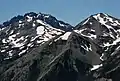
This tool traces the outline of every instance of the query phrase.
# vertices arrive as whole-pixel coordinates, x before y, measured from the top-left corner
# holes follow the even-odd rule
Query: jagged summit
[[[52,15],[48,14],[41,13],[29,12],[30,13],[26,13],[24,16],[20,15],[14,17],[8,21],[4,22],[2,26],[3,29],[3,27],[7,27],[7,26],[20,22],[18,23],[22,22],[20,23],[25,22],[33,23],[33,25],[36,20],[40,20],[43,21],[43,22],[48,24],[56,28],[57,28],[67,31],[72,29],[72,26],[69,24],[62,21],[58,20],[54,17]]]
[[[119,25],[120,20],[116,18],[111,16],[111,15],[104,13],[98,13],[90,16],[80,23],[77,25],[81,25],[81,26],[85,24],[92,24],[92,23],[88,21],[91,21],[96,20],[100,23],[104,25],[107,24],[111,25],[110,24],[113,26],[115,26],[120,25],[120,23]],[[76,27],[77,27],[77,26],[76,25]]]

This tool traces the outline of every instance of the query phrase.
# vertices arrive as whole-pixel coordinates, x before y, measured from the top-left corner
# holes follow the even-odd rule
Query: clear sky
[[[59,19],[67,22],[73,25],[75,25],[81,21],[82,20],[93,14],[101,12],[107,13],[112,15],[112,16],[120,18],[120,0],[0,0],[0,23],[20,14],[21,15],[22,15],[27,12],[31,12],[31,11],[47,13],[52,15]]]

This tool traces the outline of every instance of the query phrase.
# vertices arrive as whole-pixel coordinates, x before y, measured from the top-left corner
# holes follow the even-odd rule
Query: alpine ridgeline
[[[62,21],[58,20],[54,17],[48,14],[29,12],[31,13],[28,13],[23,16],[20,15],[15,17],[8,21],[0,25],[0,81],[119,81],[120,77],[120,20],[111,16],[107,14],[100,13],[92,15],[74,27],[69,24]]]

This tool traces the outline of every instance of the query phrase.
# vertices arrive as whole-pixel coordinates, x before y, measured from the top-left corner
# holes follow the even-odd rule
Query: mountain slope
[[[120,20],[110,16],[107,14],[100,13],[98,14],[93,15],[88,18],[83,22],[78,25],[77,26],[75,32],[76,32],[83,36],[84,37],[89,39],[93,41],[96,46],[97,50],[96,51],[100,56],[101,62],[102,60],[101,64],[97,65],[94,65],[94,68],[91,69],[97,71],[96,73],[95,71],[95,78],[97,78],[101,81],[106,81],[104,80],[110,81],[108,80],[118,81],[119,71],[118,72],[119,68],[119,54],[120,38],[120,30],[119,32],[120,26]],[[96,77],[96,74],[97,72],[98,75]],[[100,79],[98,78],[103,77]],[[109,78],[107,79],[104,78]],[[97,69],[99,70],[96,70]]]

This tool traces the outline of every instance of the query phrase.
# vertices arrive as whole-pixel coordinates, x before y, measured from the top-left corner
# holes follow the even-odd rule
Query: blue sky
[[[22,15],[27,12],[31,12],[31,11],[47,13],[52,15],[59,19],[67,22],[73,25],[75,25],[77,24],[82,20],[93,14],[101,12],[107,13],[112,15],[112,16],[120,18],[120,0],[0,0],[0,23],[9,19],[13,17],[13,16],[17,16],[18,14]]]

